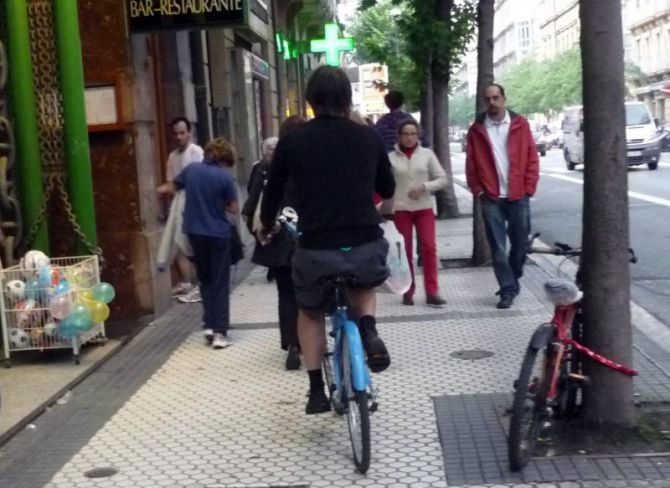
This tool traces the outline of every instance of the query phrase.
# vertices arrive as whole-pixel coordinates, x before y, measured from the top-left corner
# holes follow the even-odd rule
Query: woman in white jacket
[[[436,156],[430,149],[422,147],[419,143],[420,131],[418,124],[412,119],[408,119],[398,124],[398,142],[389,154],[396,183],[396,190],[394,198],[394,222],[399,232],[403,235],[409,264],[412,274],[412,286],[403,297],[403,305],[414,305],[415,280],[413,260],[413,227],[416,227],[421,249],[427,306],[443,307],[447,302],[439,296],[437,251],[436,246],[435,221],[432,194],[448,185],[447,177]]]

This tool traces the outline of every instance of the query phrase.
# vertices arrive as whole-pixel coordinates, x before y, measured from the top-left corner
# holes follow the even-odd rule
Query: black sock
[[[374,316],[370,315],[365,315],[360,318],[359,323],[359,327],[362,337],[364,338],[370,333],[377,334],[376,325],[376,320]]]
[[[320,368],[313,370],[308,370],[309,379],[310,385],[310,392],[324,392],[324,385],[322,371]]]

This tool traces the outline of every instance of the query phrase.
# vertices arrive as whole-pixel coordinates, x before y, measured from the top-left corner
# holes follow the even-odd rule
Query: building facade
[[[537,42],[537,2],[529,2],[525,0],[496,0],[495,5],[494,40],[494,51],[493,58],[495,78],[502,78],[509,69],[535,50]]]
[[[550,59],[563,52],[579,45],[580,33],[579,8],[579,0],[538,0],[538,16],[539,36],[538,55],[545,59]]]
[[[625,5],[625,20],[630,34],[630,59],[641,71],[643,75],[638,81],[632,91],[638,99],[645,102],[651,110],[653,117],[670,124],[670,0],[626,0]]]
[[[159,273],[155,263],[167,207],[155,190],[164,181],[167,156],[173,146],[169,122],[175,117],[184,115],[193,121],[195,140],[203,146],[212,137],[224,136],[235,143],[238,159],[233,172],[244,189],[253,162],[259,158],[261,140],[277,134],[280,122],[289,114],[305,114],[302,91],[309,72],[320,64],[320,55],[309,54],[309,39],[323,36],[323,25],[336,19],[336,0],[239,0],[228,2],[150,2],[139,0],[77,0],[76,5],[81,45],[84,93],[79,95],[86,100],[93,211],[98,243],[107,259],[102,279],[113,284],[118,294],[112,308],[113,318],[130,318],[164,311],[170,304],[170,272]],[[63,216],[62,202],[47,202],[46,223],[49,240],[45,251],[54,256],[72,255],[75,248],[72,230]],[[11,1],[13,18],[25,14],[30,29],[53,22],[52,2],[44,0]],[[54,59],[39,51],[55,44],[56,34],[49,34],[23,59],[8,55],[9,79],[14,75],[12,67],[28,63],[50,69]],[[62,132],[62,120],[40,112],[57,108],[58,77],[49,75],[53,93],[33,107],[53,133]],[[4,233],[14,240],[3,239],[3,264],[8,265],[18,257],[21,239],[25,248],[35,247],[26,229]],[[20,227],[22,221],[13,210],[2,211],[2,229]],[[180,16],[174,5],[189,9],[220,8],[214,17],[194,9],[191,17]],[[43,150],[40,165],[43,173],[55,170],[54,156]],[[0,104],[0,114],[11,111],[13,92],[3,85],[0,94],[9,104]],[[4,28],[0,34],[0,51],[7,41]],[[15,160],[22,164],[26,159],[17,151]],[[39,174],[31,187],[41,187]],[[0,127],[0,140],[8,130]],[[24,200],[16,206],[25,208]]]

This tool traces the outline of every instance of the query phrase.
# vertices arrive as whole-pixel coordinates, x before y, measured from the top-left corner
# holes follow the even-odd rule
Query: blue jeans
[[[190,234],[189,239],[194,252],[195,265],[200,285],[200,291],[203,303],[204,313],[204,328],[211,328],[216,333],[226,334],[230,324],[230,276],[231,256],[230,239]]]
[[[519,289],[518,281],[523,274],[523,267],[526,256],[527,241],[530,231],[530,200],[528,196],[516,201],[509,201],[503,198],[497,200],[493,200],[483,196],[481,200],[481,206],[487,237],[491,250],[495,275],[500,287],[500,293],[508,292],[518,293]],[[506,243],[508,236],[511,244],[509,257],[506,250]]]

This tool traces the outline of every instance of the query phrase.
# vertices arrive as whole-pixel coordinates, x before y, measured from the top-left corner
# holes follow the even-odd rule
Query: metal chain
[[[55,196],[62,202],[67,218],[80,242],[85,246],[89,253],[98,255],[102,267],[105,263],[101,248],[92,244],[82,230],[74,213],[66,187],[64,172],[65,161],[64,130],[62,99],[59,87],[58,63],[56,54],[53,0],[29,0],[28,5],[30,32],[31,52],[38,110],[38,121],[44,185],[44,196],[38,217],[28,233],[25,242],[28,244],[32,243],[46,217],[50,200]]]
[[[96,254],[99,259],[100,265],[103,269],[105,266],[105,262],[102,249],[98,246],[94,246],[88,239],[78,222],[70,201],[69,196],[65,188],[65,182],[62,174],[58,173],[50,174],[49,183],[58,194],[64,207],[69,222],[80,241],[87,249],[92,254]]]
[[[34,240],[41,226],[45,220],[48,210],[48,206],[53,190],[53,181],[49,178],[47,178],[45,187],[44,189],[43,198],[39,213],[36,220],[28,231],[22,243],[22,251],[29,251],[28,247]]]

